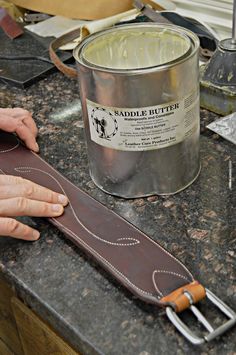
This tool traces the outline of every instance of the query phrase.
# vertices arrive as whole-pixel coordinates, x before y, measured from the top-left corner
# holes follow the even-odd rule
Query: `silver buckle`
[[[193,305],[192,299],[190,293],[184,292],[190,301],[190,308],[193,313],[196,317],[199,322],[203,324],[203,326],[207,329],[209,333],[202,337],[200,337],[193,333],[189,327],[185,325],[175,312],[170,306],[166,307],[166,313],[169,319],[182,334],[186,338],[194,345],[199,345],[210,341],[219,335],[225,332],[230,328],[236,323],[236,313],[210,291],[206,288],[206,295],[209,300],[229,318],[229,320],[220,326],[218,328],[214,329],[204,316],[198,309],[197,307]]]

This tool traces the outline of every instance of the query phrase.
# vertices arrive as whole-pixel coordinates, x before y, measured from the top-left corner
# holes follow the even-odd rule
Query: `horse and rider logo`
[[[114,117],[111,112],[105,110],[105,109],[101,107],[97,107],[92,110],[91,117],[93,125],[95,129],[98,134],[99,138],[105,139],[107,140],[111,140],[111,138],[115,136],[118,130],[118,125],[117,121]]]

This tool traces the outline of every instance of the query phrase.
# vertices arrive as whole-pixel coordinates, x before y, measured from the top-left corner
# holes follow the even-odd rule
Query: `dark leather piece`
[[[161,298],[181,287],[192,282],[193,278],[189,271],[174,257],[166,251],[162,247],[131,224],[79,189],[34,153],[26,149],[14,135],[6,133],[0,131],[0,173],[4,174],[20,176],[59,192],[67,195],[70,202],[62,216],[50,219],[53,224],[63,232],[65,236],[90,255],[126,287],[137,296],[146,302],[162,305]]]

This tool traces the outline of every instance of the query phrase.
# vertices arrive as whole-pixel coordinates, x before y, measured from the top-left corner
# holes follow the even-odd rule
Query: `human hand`
[[[16,133],[19,137],[26,145],[30,149],[38,153],[39,149],[36,138],[38,130],[30,112],[21,108],[0,108],[0,129],[9,132]]]
[[[50,190],[20,177],[5,175],[0,175],[0,236],[8,236],[20,239],[29,240],[33,241],[38,239],[40,235],[38,231],[10,217],[23,216],[48,217],[57,217],[63,214],[64,208],[68,203],[68,198],[65,196]]]

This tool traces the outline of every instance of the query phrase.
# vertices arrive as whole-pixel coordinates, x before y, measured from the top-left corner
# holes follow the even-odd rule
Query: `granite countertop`
[[[88,170],[88,165],[77,82],[66,78],[56,73],[25,90],[13,88],[2,83],[0,85],[0,107],[21,106],[32,111],[39,127],[39,143],[41,156],[79,187],[138,227],[180,259],[200,281],[236,310],[236,240],[235,217],[236,182],[233,175],[231,190],[229,184],[229,163],[231,159],[234,172],[236,164],[235,145],[206,130],[205,125],[217,116],[202,109],[201,114],[201,159],[202,169],[199,178],[190,187],[174,196],[164,197],[155,196],[128,200],[107,195],[98,189],[91,180]],[[23,218],[41,231],[41,240],[32,243],[0,237],[0,271],[15,289],[18,295],[76,349],[85,354],[129,355],[180,354],[236,354],[235,327],[220,338],[200,347],[195,347],[190,344],[178,333],[167,319],[163,311],[139,301],[120,285],[69,241],[54,227],[44,219],[36,218]],[[219,323],[220,317],[216,311],[207,306],[207,313]],[[188,323],[193,326],[193,320],[189,316]]]

